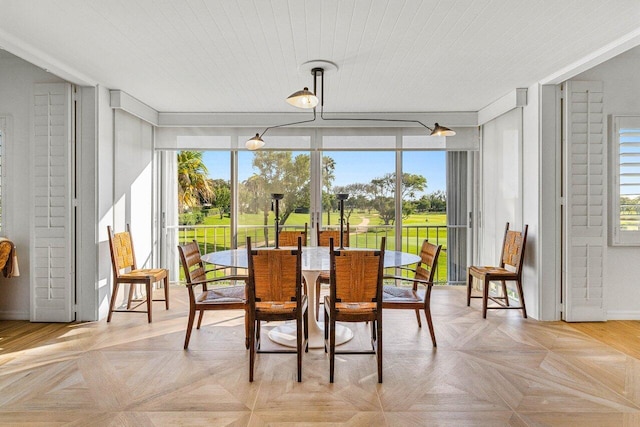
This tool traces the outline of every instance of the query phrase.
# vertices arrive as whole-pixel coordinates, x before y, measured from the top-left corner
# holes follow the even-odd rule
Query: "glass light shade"
[[[299,108],[308,109],[315,108],[319,101],[317,97],[305,87],[303,90],[295,92],[286,99],[287,102],[292,105]]]
[[[246,141],[245,145],[248,150],[256,150],[262,148],[265,144],[265,143],[260,137],[258,133],[256,133],[256,135],[252,138]]]
[[[434,128],[432,131],[430,135],[431,136],[453,136],[457,133],[456,132],[446,127],[442,126],[437,123],[436,122]]]

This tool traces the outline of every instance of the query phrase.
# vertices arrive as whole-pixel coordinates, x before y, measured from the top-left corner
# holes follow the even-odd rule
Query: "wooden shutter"
[[[564,252],[565,274],[564,280],[565,298],[564,318],[568,321],[605,321],[603,270],[606,241],[606,157],[605,118],[603,112],[603,97],[602,82],[567,82],[565,89],[564,133],[565,141],[565,237]]]
[[[36,84],[34,90],[34,133],[32,151],[32,171],[33,193],[32,208],[33,216],[31,274],[31,321],[68,322],[73,320],[73,305],[74,285],[72,273],[72,184],[71,88],[70,84]]]

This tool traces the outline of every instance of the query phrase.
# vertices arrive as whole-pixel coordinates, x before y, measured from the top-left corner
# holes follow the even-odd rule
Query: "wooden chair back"
[[[507,222],[506,224],[501,255],[500,267],[504,268],[507,265],[512,267],[520,278],[524,257],[524,251],[528,229],[528,225],[525,225],[523,231],[515,231],[509,230],[509,223]]]
[[[423,242],[420,253],[421,262],[416,266],[415,273],[415,278],[429,282],[433,282],[439,255],[441,249],[441,245],[435,245],[429,242],[425,239]]]
[[[382,287],[384,252],[386,239],[382,238],[381,250],[334,250],[334,240],[330,240],[330,281],[332,302],[349,303],[374,303],[379,306],[382,301]]]
[[[190,283],[202,281],[206,279],[206,274],[204,265],[201,259],[201,254],[199,246],[196,240],[191,241],[193,242],[178,246],[181,263],[185,276],[186,283]]]
[[[137,268],[134,250],[130,231],[130,227],[127,223],[126,227],[126,231],[117,233],[114,234],[110,226],[107,226],[108,231],[110,248],[113,271],[116,278],[120,277],[122,270],[136,270]]]
[[[319,227],[317,230],[317,241],[318,246],[326,247],[330,246],[330,239],[334,239],[334,245],[339,247],[340,243],[339,241],[340,235],[340,231],[331,229],[321,230]],[[347,223],[346,227],[343,231],[343,246],[347,247],[350,246],[349,241],[349,223]]]
[[[299,249],[274,249],[252,250],[250,240],[247,241],[249,278],[248,282],[249,302],[282,302],[299,301],[301,297],[301,266],[302,238],[299,237],[296,245]]]
[[[307,223],[306,222],[303,231],[297,230],[288,230],[280,231],[279,236],[279,246],[290,246],[294,247],[297,246],[299,236],[302,240],[302,246],[306,246],[308,233]]]

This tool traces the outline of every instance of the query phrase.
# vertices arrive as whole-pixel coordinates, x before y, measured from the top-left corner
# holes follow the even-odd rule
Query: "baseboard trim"
[[[28,312],[20,311],[1,311],[0,309],[0,319],[3,320],[28,320],[30,319],[29,314]]]
[[[606,316],[607,320],[640,320],[640,311],[636,310],[611,310],[606,312]]]

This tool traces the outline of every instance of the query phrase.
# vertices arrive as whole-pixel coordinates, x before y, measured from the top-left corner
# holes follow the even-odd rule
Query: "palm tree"
[[[177,153],[178,173],[178,193],[179,211],[183,213],[185,209],[200,206],[201,201],[207,201],[211,200],[213,193],[208,180],[208,170],[202,159],[202,152],[196,151],[182,151]]]

